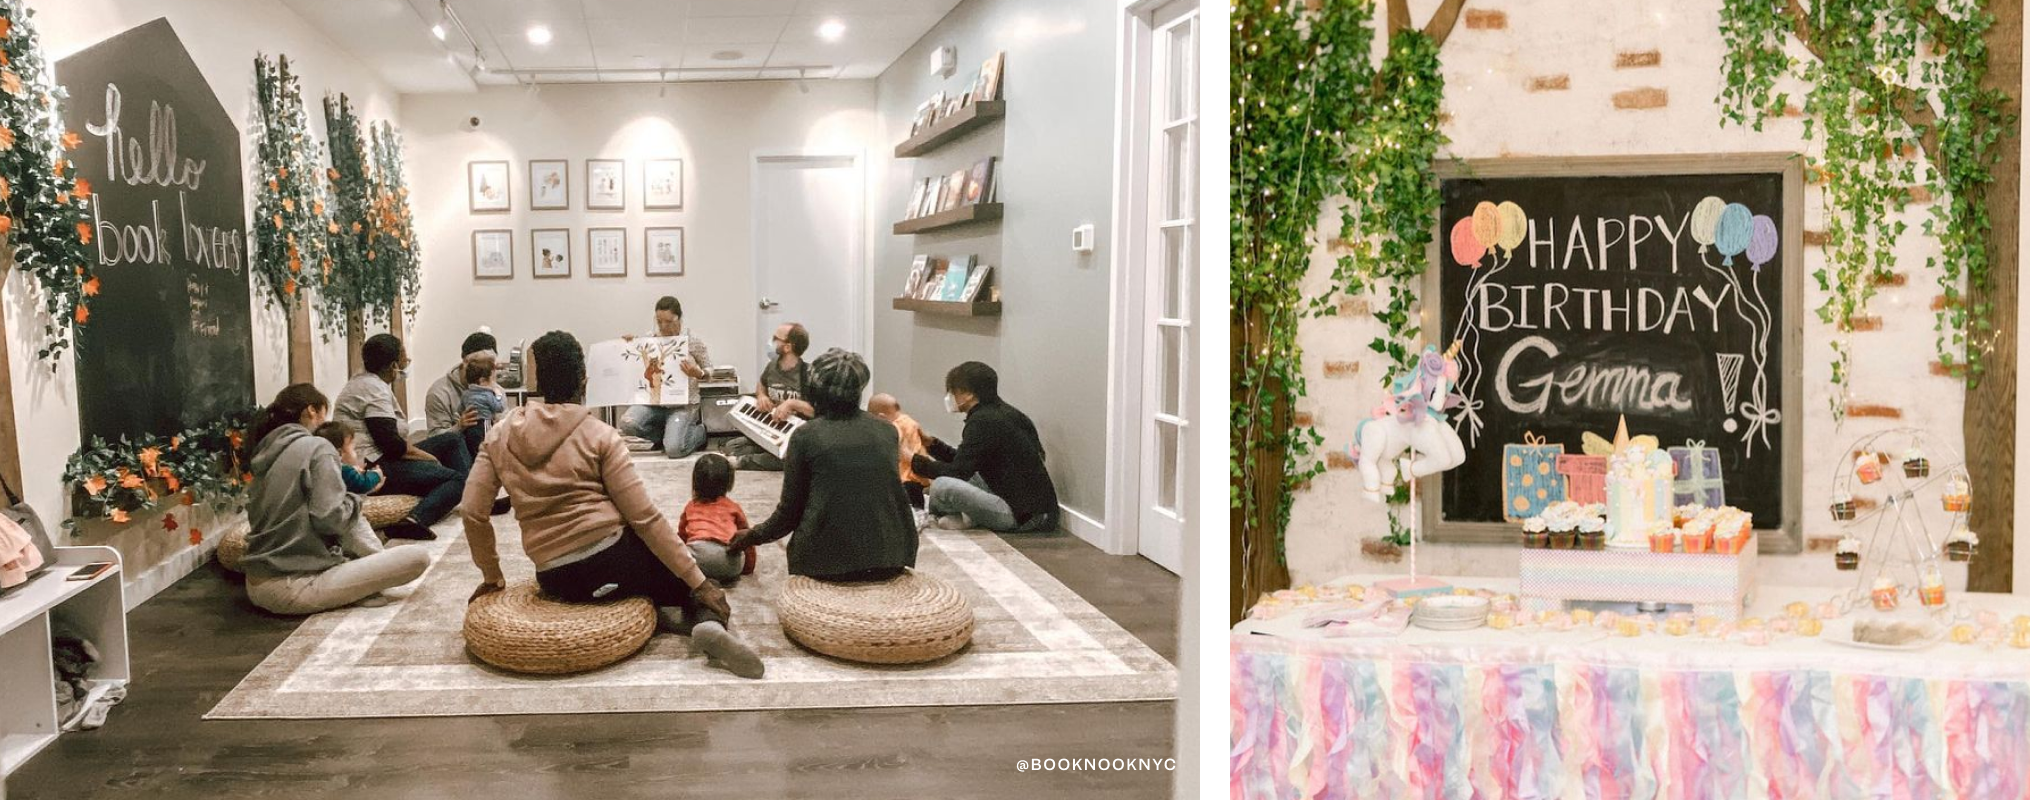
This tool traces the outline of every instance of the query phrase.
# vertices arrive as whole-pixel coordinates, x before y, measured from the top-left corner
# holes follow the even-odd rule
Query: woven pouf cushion
[[[642,649],[656,629],[656,614],[649,599],[637,596],[611,602],[584,604],[563,602],[540,594],[536,584],[522,584],[481,597],[467,607],[462,631],[470,652],[483,662],[508,671],[539,674],[565,674],[593,670],[619,662]]]
[[[242,572],[241,562],[247,551],[246,528],[237,528],[220,537],[217,542],[215,555],[220,565],[233,572]]]
[[[941,579],[912,570],[885,582],[831,583],[800,576],[790,577],[776,604],[786,637],[816,652],[851,661],[885,664],[921,663],[953,654],[970,642],[975,620],[970,604],[958,590]]]
[[[421,499],[411,495],[369,495],[362,498],[362,513],[372,528],[378,530],[389,526],[409,515]]]

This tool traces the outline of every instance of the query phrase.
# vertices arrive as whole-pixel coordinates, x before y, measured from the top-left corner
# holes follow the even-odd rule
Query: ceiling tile
[[[752,45],[750,46],[730,46],[729,48],[743,53],[741,58],[730,60],[719,60],[712,57],[713,49],[707,48],[688,48],[683,52],[681,66],[686,68],[761,67],[769,54],[772,45]]]
[[[787,16],[795,11],[798,0],[688,0],[687,5],[692,18],[709,17],[776,16]]]
[[[625,20],[603,19],[592,19],[586,21],[586,27],[594,45],[603,54],[612,49],[633,48],[648,55],[660,50],[676,50],[682,47],[685,27],[682,21],[653,25],[636,24]]]
[[[684,40],[688,43],[733,43],[774,42],[780,37],[789,18],[785,16],[771,17],[747,17],[691,18],[686,24]]]
[[[780,37],[781,42],[825,42],[817,33],[819,26],[828,20],[837,19],[846,24],[846,30],[839,43],[844,44],[859,40],[899,40],[911,45],[940,20],[942,15],[921,15],[850,15],[834,17],[826,16],[799,16],[790,18]]]
[[[801,0],[795,13],[803,15],[929,14],[942,17],[958,4],[959,0]]]

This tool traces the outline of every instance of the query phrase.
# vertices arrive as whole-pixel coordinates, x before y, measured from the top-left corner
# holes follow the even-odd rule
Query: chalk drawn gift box
[[[1608,457],[1604,455],[1563,454],[1556,457],[1556,471],[1566,479],[1566,499],[1583,505],[1606,502],[1606,478]]]
[[[1559,610],[1576,601],[1611,602],[1655,602],[1692,605],[1694,613],[1738,620],[1756,588],[1757,542],[1752,537],[1740,553],[1659,553],[1633,549],[1579,550],[1520,549],[1519,595],[1523,608],[1528,611]]]
[[[1562,444],[1547,444],[1544,438],[1525,431],[1523,443],[1503,445],[1502,507],[1505,521],[1514,522],[1541,514],[1549,505],[1566,499],[1565,477],[1555,471],[1557,460],[1565,452]]]
[[[1669,447],[1668,452],[1675,470],[1673,485],[1673,505],[1695,504],[1707,508],[1719,508],[1726,505],[1719,450],[1706,446],[1703,441],[1688,440],[1684,445]]]

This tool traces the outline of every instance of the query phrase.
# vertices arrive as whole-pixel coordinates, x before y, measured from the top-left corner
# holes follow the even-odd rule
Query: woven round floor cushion
[[[408,495],[375,495],[362,498],[362,513],[373,529],[382,529],[406,517],[419,501],[419,497]],[[236,573],[242,571],[240,564],[247,550],[246,529],[240,528],[228,533],[219,539],[216,548],[216,556],[221,566]]]
[[[856,583],[831,583],[800,576],[791,576],[776,603],[786,637],[816,652],[851,661],[882,664],[922,663],[945,657],[967,646],[973,633],[974,617],[970,604],[957,589],[941,579],[912,570],[888,581]]]
[[[481,661],[507,671],[537,674],[564,674],[588,671],[618,663],[642,649],[656,629],[656,613],[649,599],[637,596],[611,602],[584,604],[564,602],[539,593],[536,584],[522,584],[484,596],[467,607],[462,631],[469,651]]]

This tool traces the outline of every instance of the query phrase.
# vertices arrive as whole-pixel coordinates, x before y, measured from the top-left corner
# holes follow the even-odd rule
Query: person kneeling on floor
[[[656,605],[660,628],[690,635],[704,653],[741,678],[761,678],[765,667],[753,649],[725,628],[732,612],[723,590],[704,574],[681,538],[652,502],[618,430],[598,420],[582,402],[586,376],[583,348],[571,334],[555,330],[534,341],[529,348],[546,402],[509,410],[489,431],[467,479],[460,507],[473,559],[484,577],[472,599],[506,588],[489,513],[494,494],[504,486],[521,529],[523,550],[536,567],[537,583],[546,594],[571,603],[645,595]]]
[[[345,491],[338,449],[312,432],[324,424],[331,403],[310,384],[294,384],[280,391],[246,440],[250,450],[248,460],[253,479],[249,489],[247,551],[241,562],[249,601],[275,614],[310,614],[351,604],[417,579],[429,568],[429,554],[419,547],[384,548],[362,513],[359,496]]]
[[[947,411],[966,415],[961,444],[957,449],[925,433],[928,456],[919,453],[911,462],[914,473],[933,479],[926,496],[928,510],[942,529],[979,527],[998,532],[1046,532],[1058,529],[1058,499],[1044,463],[1045,453],[1033,423],[1027,416],[1002,400],[998,393],[998,376],[992,368],[980,362],[964,362],[948,372],[945,383]]]

